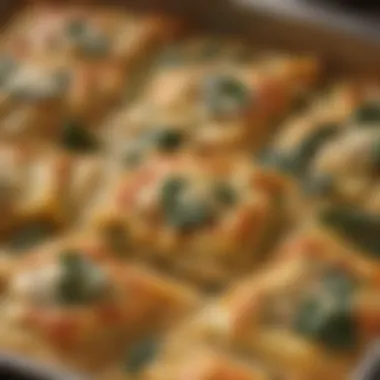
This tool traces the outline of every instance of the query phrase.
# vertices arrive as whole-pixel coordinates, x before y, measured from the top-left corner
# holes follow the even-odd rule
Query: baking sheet
[[[292,51],[305,51],[315,53],[327,61],[332,71],[342,71],[348,74],[376,76],[380,78],[380,20],[364,16],[356,17],[346,14],[336,14],[333,8],[325,6],[319,7],[296,0],[205,0],[201,1],[191,0],[174,1],[166,0],[118,0],[113,0],[106,3],[127,4],[133,8],[153,8],[185,16],[193,21],[193,24],[203,29],[224,33],[240,34],[246,36],[254,43],[268,47],[283,48]],[[22,374],[31,374],[30,380],[34,378],[42,380],[54,379],[58,380],[65,379],[79,380],[83,377],[45,369],[40,369],[37,364],[0,353],[0,370],[8,371],[17,368],[15,375],[22,378]],[[5,23],[10,19],[12,14],[25,2],[13,0],[0,1],[0,22]],[[87,3],[102,3],[102,1],[87,1]]]
[[[90,380],[86,377],[82,376],[64,371],[64,370],[42,366],[35,362],[0,352],[0,379],[27,380]]]
[[[222,30],[238,31],[250,37],[255,43],[297,51],[311,52],[320,55],[337,72],[344,72],[350,74],[361,74],[379,77],[380,71],[380,17],[377,22],[368,17],[363,16],[356,17],[351,14],[338,13],[331,7],[311,5],[301,0],[209,0],[206,5],[193,3],[191,13],[206,27]],[[218,11],[215,13],[216,3]]]

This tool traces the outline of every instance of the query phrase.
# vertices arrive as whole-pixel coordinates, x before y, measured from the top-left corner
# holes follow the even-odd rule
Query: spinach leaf
[[[94,302],[104,295],[107,284],[107,280],[104,272],[96,265],[89,260],[83,257],[82,253],[75,251],[66,251],[61,254],[60,258],[60,262],[62,273],[58,286],[58,297],[61,303],[65,305],[78,305]]]

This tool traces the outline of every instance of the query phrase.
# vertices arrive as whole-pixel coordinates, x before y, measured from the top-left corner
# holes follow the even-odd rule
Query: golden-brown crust
[[[142,379],[147,380],[175,380],[185,378],[190,378],[194,380],[267,380],[271,379],[271,373],[259,367],[245,363],[225,353],[218,352],[201,345],[192,350],[188,350],[186,354],[172,355],[159,360],[156,364],[151,366],[146,372],[142,374]]]
[[[300,113],[294,109],[315,91],[323,71],[317,57],[256,51],[242,41],[196,34],[177,40],[187,27],[182,21],[157,13],[142,15],[111,6],[79,5],[73,2],[52,5],[35,2],[2,33],[0,72],[0,349],[92,374],[98,380],[271,380],[277,376],[283,380],[344,380],[366,345],[380,333],[379,266],[375,256],[362,251],[323,223],[322,206],[359,205],[372,217],[380,208],[377,148],[371,145],[380,139],[375,127],[380,117],[377,85],[345,82],[311,99]],[[259,152],[270,141],[271,153],[297,156],[308,168],[293,174],[265,164]],[[334,195],[317,197],[304,191],[305,175],[330,175],[337,183]],[[307,142],[309,137],[324,130],[321,125],[337,124],[317,148]],[[358,115],[371,121],[356,123]],[[216,298],[208,298],[208,292],[218,293]],[[286,123],[275,127],[286,116]],[[375,103],[366,109],[369,99]]]
[[[372,203],[373,210],[377,207],[375,194],[378,183],[376,154],[379,135],[376,129],[371,127],[376,124],[376,107],[379,96],[378,85],[363,83],[347,82],[338,84],[331,89],[313,99],[307,108],[293,117],[280,127],[268,152],[268,160],[272,159],[272,165],[285,176],[292,178],[295,183],[294,192],[289,197],[290,204],[294,214],[302,221],[310,213],[313,217],[322,207],[341,204],[363,208],[369,211]]]
[[[359,253],[350,251],[320,231],[309,228],[289,237],[278,250],[278,261],[270,264],[266,269],[248,278],[225,294],[215,305],[205,310],[195,319],[182,326],[180,331],[175,332],[171,350],[177,352],[200,342],[213,346],[244,350],[254,357],[258,357],[288,373],[305,380],[310,378],[345,379],[369,342],[378,334],[380,323],[378,307],[373,298],[378,291],[379,283],[379,273],[378,266],[360,257]],[[311,337],[292,326],[301,301],[309,294],[318,294],[322,297],[321,289],[324,273],[337,273],[355,284],[350,296],[351,308],[349,314],[354,322],[355,342],[348,348],[341,349],[332,347],[325,341],[319,341],[318,335]],[[323,297],[329,297],[335,290],[331,288]],[[345,297],[343,292],[338,297]]]
[[[7,217],[2,220],[0,224],[3,235],[23,227],[24,225],[34,221],[50,221],[57,227],[62,227],[72,222],[79,212],[81,207],[85,208],[87,200],[94,191],[102,171],[102,161],[96,156],[83,156],[79,157],[68,152],[53,148],[43,144],[4,142],[0,147],[1,158],[5,168],[1,173],[1,179],[4,187],[3,194],[3,200]]]
[[[100,204],[95,207],[89,221],[95,230],[106,235],[109,228],[118,227],[128,235],[130,243],[137,248],[140,256],[153,263],[157,260],[161,260],[175,273],[189,278],[193,281],[220,283],[232,278],[253,267],[263,254],[263,246],[267,239],[276,239],[275,227],[281,225],[286,217],[277,201],[286,187],[285,183],[256,167],[245,157],[197,157],[187,154],[180,154],[168,157],[163,156],[149,160],[136,169],[122,175],[107,198],[102,195]],[[178,214],[178,219],[171,219],[162,198],[166,185],[173,181],[189,186],[189,197],[196,202],[203,199],[213,207],[212,220],[198,223],[187,232],[180,226],[185,215]],[[220,184],[232,194],[231,205],[220,202],[214,193]]]
[[[224,151],[240,149],[259,149],[272,132],[269,125],[286,115],[298,98],[308,92],[319,79],[321,69],[317,60],[312,57],[269,56],[261,59],[254,57],[247,60],[233,57],[239,45],[235,40],[224,46],[222,42],[199,38],[190,40],[182,46],[175,45],[160,57],[152,73],[143,87],[134,107],[121,110],[105,127],[113,150],[119,138],[135,139],[136,143],[150,131],[163,126],[170,126],[182,134],[187,145],[194,149]],[[216,101],[205,94],[207,82],[218,81],[228,80],[227,86],[233,86],[231,95],[227,93],[223,101],[232,103],[226,109],[218,112],[209,109],[211,103]]]
[[[94,32],[93,37],[99,37],[100,42],[105,41],[107,46],[102,46],[107,54],[100,54],[103,50],[98,51],[94,58],[103,60],[115,59],[127,65],[155,44],[174,37],[181,28],[180,22],[167,16],[156,14],[141,15],[118,8],[95,5],[90,7],[83,4],[39,4],[28,7],[10,29],[8,44],[12,46],[18,42],[22,42],[29,54],[36,55],[52,53],[82,60],[90,58],[84,45],[79,44],[67,34],[67,29],[73,21],[80,23],[79,27],[90,28]]]
[[[36,135],[58,139],[60,131],[65,120],[77,119],[88,128],[96,125],[119,99],[125,96],[126,89],[131,85],[134,74],[141,62],[165,42],[175,38],[181,29],[179,22],[172,18],[156,14],[145,16],[102,7],[89,8],[84,5],[40,5],[32,7],[11,26],[2,48],[3,55],[13,57],[20,66],[14,69],[7,81],[11,83],[20,70],[28,71],[30,67],[35,67],[34,71],[39,71],[40,83],[45,82],[44,86],[53,85],[54,76],[62,74],[68,75],[67,83],[46,99],[23,99],[15,96],[12,85],[9,92],[2,87],[2,115],[0,137],[15,137]],[[42,91],[35,82],[34,90],[26,89],[35,98],[37,91]],[[25,73],[24,84],[18,84],[25,87],[30,76],[38,74]],[[65,30],[74,24],[72,32]]]
[[[35,336],[32,345],[50,350],[53,356],[69,364],[85,368],[99,367],[121,354],[127,349],[129,344],[146,335],[166,328],[195,308],[199,303],[198,296],[191,290],[175,282],[164,278],[150,271],[131,265],[100,251],[90,246],[86,238],[79,244],[77,239],[67,239],[38,249],[13,263],[13,270],[8,279],[8,284],[3,299],[3,325],[9,324],[12,328],[7,336],[14,333],[25,337],[25,347],[22,347],[23,340],[16,344],[6,337],[0,343],[1,348],[21,352],[28,349],[27,336]],[[47,277],[47,273],[53,273],[51,268],[60,268],[61,257],[67,252],[74,252],[97,266],[106,276],[111,293],[92,303],[66,304],[47,295],[50,291],[40,286],[55,288],[56,284],[56,277]],[[30,280],[35,283],[26,283]]]

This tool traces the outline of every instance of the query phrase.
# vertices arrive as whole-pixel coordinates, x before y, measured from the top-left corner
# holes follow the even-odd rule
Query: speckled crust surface
[[[353,366],[363,354],[368,344],[377,336],[380,322],[377,298],[378,290],[378,269],[359,259],[355,254],[342,250],[340,254],[335,251],[337,247],[316,236],[317,235],[295,236],[279,248],[280,261],[272,264],[259,273],[243,281],[213,304],[206,308],[194,319],[188,322],[173,334],[166,348],[171,355],[184,355],[199,345],[217,347],[240,353],[243,357],[262,361],[282,374],[280,378],[301,379],[347,379]]]
[[[285,182],[257,167],[246,156],[238,157],[234,156],[200,157],[184,153],[168,156],[154,157],[141,164],[138,168],[118,177],[116,182],[109,192],[101,192],[100,197],[92,208],[93,212],[85,223],[91,225],[100,235],[109,236],[117,230],[127,236],[130,244],[137,250],[139,257],[153,264],[157,263],[184,278],[188,277],[192,282],[218,285],[237,277],[249,270],[262,260],[268,240],[275,238],[277,231],[286,219],[286,213],[281,204],[281,198],[287,187]]]
[[[0,231],[6,245],[17,251],[27,248],[27,241],[24,245],[22,239],[14,240],[16,235],[29,235],[28,230],[36,236],[41,229],[42,235],[46,237],[58,230],[66,228],[71,225],[81,210],[86,208],[86,200],[94,192],[105,169],[105,163],[96,155],[79,155],[44,144],[5,142],[0,144],[0,150],[1,170],[0,174],[1,188],[1,200],[3,217],[0,223]]]
[[[168,355],[160,360],[142,375],[143,380],[159,380],[163,379],[172,380],[187,376],[195,380],[210,380],[214,379],[227,380],[271,380],[275,374],[266,368],[256,364],[239,359],[224,352],[217,352],[205,346],[200,345],[195,348],[191,349],[184,355]]]
[[[225,350],[219,349],[216,350],[200,342],[183,351],[165,351],[164,344],[161,340],[158,350],[150,351],[149,359],[153,363],[141,371],[141,367],[132,367],[130,362],[127,357],[124,367],[118,366],[111,367],[107,370],[106,375],[111,380],[134,379],[136,378],[146,380],[173,380],[190,378],[196,380],[271,380],[276,378],[277,374],[276,370],[270,368],[261,362],[251,359],[247,360]],[[145,355],[145,360],[149,357]],[[140,364],[144,364],[143,360]]]
[[[110,61],[114,59],[121,61],[126,67],[129,62],[139,58],[138,54],[172,33],[177,23],[157,14],[149,15],[141,15],[111,6],[68,4],[50,4],[41,2],[29,6],[15,22],[6,36],[9,46],[23,46],[27,54],[36,55],[50,53],[71,57],[77,60],[99,60]]]
[[[40,4],[26,9],[5,34],[1,49],[0,69],[1,85],[0,137],[16,138],[33,136],[59,138],[64,124],[73,120],[93,129],[119,99],[127,94],[131,79],[143,59],[153,53],[163,42],[172,38],[180,28],[174,20],[156,15],[147,16],[130,13],[110,7],[82,7],[78,5],[46,5]]]
[[[278,120],[291,111],[298,102],[309,93],[320,77],[321,69],[319,62],[313,57],[271,53],[255,52],[246,45],[237,40],[226,40],[215,38],[193,37],[184,42],[173,44],[160,53],[156,59],[150,76],[133,106],[123,109],[114,116],[105,129],[112,149],[120,150],[120,137],[132,138],[140,148],[142,154],[150,148],[147,143],[150,133],[158,133],[164,129],[181,136],[181,144],[192,150],[221,150],[252,149],[261,146],[268,138]]]
[[[327,77],[319,57],[253,47],[247,40],[191,30],[186,22],[159,14],[142,14],[108,6],[51,5],[33,4],[2,32],[0,67],[0,350],[86,373],[99,380],[345,380],[365,348],[380,332],[378,297],[380,244],[379,195],[380,90],[376,81]]]
[[[375,84],[365,84],[343,83],[330,89],[311,101],[309,107],[289,120],[281,127],[272,144],[261,157],[262,163],[276,170],[283,175],[292,178],[298,183],[298,192],[296,196],[298,200],[302,199],[313,213],[319,208],[330,206],[360,207],[365,211],[375,211],[378,207],[376,194],[378,186],[378,160],[377,156],[379,136],[377,127],[379,120],[379,87]],[[294,211],[301,210],[300,215],[303,219],[305,209],[300,207],[297,202]]]
[[[0,350],[8,349],[33,356],[35,347],[43,354],[46,350],[58,362],[63,360],[78,369],[94,370],[104,367],[108,361],[113,360],[128,351],[132,344],[150,334],[154,334],[166,328],[199,305],[199,298],[196,293],[180,284],[147,270],[118,259],[116,254],[112,255],[94,240],[77,236],[50,243],[26,253],[22,258],[14,259],[8,269],[5,295],[2,300],[1,335]],[[74,271],[76,276],[75,287],[73,281]]]

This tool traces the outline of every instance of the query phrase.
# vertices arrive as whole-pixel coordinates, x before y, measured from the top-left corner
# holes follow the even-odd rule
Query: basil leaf
[[[257,159],[261,165],[266,166],[264,167],[272,168],[281,172],[287,173],[291,172],[290,161],[289,155],[284,152],[277,151],[273,149],[267,149],[260,153]]]
[[[214,215],[214,211],[206,201],[189,201],[185,202],[177,202],[171,210],[167,214],[167,219],[169,223],[180,230],[184,232],[188,232],[193,230],[198,227],[204,226],[213,220]]]
[[[163,207],[165,211],[169,211],[177,202],[179,197],[187,186],[187,182],[183,178],[177,177],[173,177],[166,180],[162,187],[161,194],[161,200]]]
[[[320,127],[307,137],[291,154],[289,158],[287,166],[295,175],[304,175],[311,161],[315,156],[319,149],[329,140],[333,138],[337,134],[338,130],[338,126],[335,124],[327,124]]]
[[[150,133],[149,138],[151,144],[159,150],[165,152],[169,152],[177,150],[182,144],[184,140],[184,137],[181,131],[171,128],[166,128],[162,127],[164,128],[159,128],[155,130]]]
[[[217,117],[221,117],[235,113],[247,107],[251,99],[251,94],[250,92],[243,82],[233,77],[221,75],[214,75],[206,78],[203,88],[204,100],[211,115]]]
[[[330,268],[325,271],[322,277],[322,285],[324,290],[327,294],[331,294],[338,299],[350,298],[356,286],[356,283],[354,279],[341,269],[335,268]]]
[[[107,283],[105,275],[100,268],[89,260],[85,259],[80,252],[74,251],[68,251],[62,253],[60,257],[60,262],[62,273],[58,287],[58,297],[61,303],[65,305],[75,305],[92,302],[97,300],[104,295]]]
[[[366,123],[379,122],[380,120],[380,102],[378,101],[369,101],[371,102],[364,103],[361,107],[357,109],[353,117],[354,121],[361,123]]]
[[[160,341],[154,338],[146,339],[133,346],[129,352],[126,361],[126,370],[130,373],[137,374],[142,371],[145,367],[151,363],[157,354],[160,347]]]
[[[110,47],[110,42],[108,38],[99,31],[87,24],[86,20],[80,19],[73,20],[67,25],[66,32],[67,37],[82,51],[86,54],[93,57],[102,57],[108,54]]]
[[[214,216],[214,210],[209,201],[196,199],[187,199],[183,197],[185,191],[188,184],[186,181],[180,178],[169,178],[162,187],[161,200],[165,219],[169,224],[183,232],[188,232],[196,228],[204,225],[210,222]]]
[[[307,297],[301,304],[296,318],[294,327],[297,332],[314,340],[320,342],[330,348],[340,350],[350,349],[356,347],[357,337],[357,332],[350,300],[345,299],[338,301],[334,301],[334,304],[326,306],[322,297]]]
[[[335,206],[322,211],[319,216],[319,219],[323,225],[331,229],[340,235],[345,239],[356,247],[365,251],[369,254],[377,258],[380,258],[380,217],[377,215],[373,215],[356,209],[345,207]]]
[[[94,135],[88,130],[77,122],[73,121],[66,121],[64,124],[61,135],[61,145],[65,148],[72,151],[79,152],[92,152],[98,148],[98,142]]]

